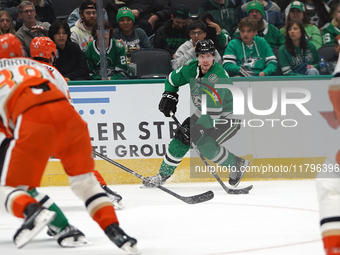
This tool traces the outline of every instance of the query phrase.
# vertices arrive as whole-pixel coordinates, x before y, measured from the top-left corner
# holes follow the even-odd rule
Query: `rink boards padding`
[[[340,136],[337,123],[332,114],[333,109],[328,97],[327,91],[331,76],[314,76],[312,77],[266,77],[234,78],[234,118],[241,119],[241,128],[234,137],[223,144],[229,151],[250,161],[252,168],[246,173],[245,178],[273,179],[290,178],[314,178],[327,157],[336,153],[339,148],[338,143]],[[125,81],[92,81],[70,82],[70,91],[74,107],[88,124],[92,145],[96,151],[145,176],[157,173],[166,149],[173,137],[176,126],[171,118],[166,118],[158,109],[158,104],[164,89],[164,80],[127,80]],[[179,182],[214,181],[208,171],[198,173],[194,170],[203,169],[203,163],[196,159],[189,163],[189,157],[194,158],[198,156],[192,152],[187,154],[170,181]],[[141,183],[139,179],[101,160],[96,159],[96,168],[104,177],[108,184]],[[48,165],[42,182],[42,186],[55,185],[67,185],[68,181],[59,162],[51,160]],[[182,86],[179,91],[179,100],[176,116],[182,123],[194,110],[189,94],[189,86]],[[228,175],[222,171],[220,176],[224,179]]]

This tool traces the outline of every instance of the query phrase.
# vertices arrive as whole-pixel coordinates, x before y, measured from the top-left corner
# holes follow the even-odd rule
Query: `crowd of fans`
[[[309,75],[332,74],[340,48],[340,3],[335,1],[313,0],[292,1],[288,0],[241,0],[237,1],[227,0],[208,0],[198,7],[197,15],[191,15],[188,7],[183,5],[171,6],[171,1],[157,0],[110,0],[102,11],[104,23],[104,34],[99,33],[96,0],[79,0],[79,7],[74,10],[65,19],[56,19],[51,0],[1,0],[0,33],[14,33],[22,43],[28,57],[30,57],[30,43],[34,37],[48,36],[56,43],[59,54],[54,64],[67,80],[77,80],[102,79],[101,64],[102,53],[98,38],[104,35],[104,46],[106,50],[107,68],[106,79],[130,79],[129,70],[130,53],[140,49],[162,48],[170,53],[173,70],[179,68],[195,56],[195,47],[198,40],[211,39],[216,46],[215,61],[221,63],[230,76],[264,76],[277,75],[278,67],[283,75]],[[319,56],[320,49],[327,46],[333,48],[329,56]],[[320,68],[326,58],[328,62],[326,68]]]

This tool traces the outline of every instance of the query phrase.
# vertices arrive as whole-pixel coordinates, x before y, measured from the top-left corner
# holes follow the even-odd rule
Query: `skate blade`
[[[87,237],[81,236],[77,238],[77,240],[74,239],[74,237],[70,237],[63,239],[59,245],[62,247],[67,248],[73,248],[83,246],[91,243],[90,241],[85,238]]]
[[[125,208],[124,205],[123,205],[119,202],[116,200],[117,201],[112,201],[112,203],[114,207],[115,210],[121,210]]]
[[[239,180],[235,185],[231,185],[231,186],[236,187],[238,186],[246,172],[247,169],[246,169],[250,162],[247,160],[245,162],[244,169],[241,176]]]
[[[142,189],[154,189],[158,187],[156,186],[147,186],[143,185],[139,187]]]
[[[136,244],[132,246],[131,247],[131,243],[129,242],[127,242],[120,248],[125,251],[129,254],[132,255],[137,255],[141,253],[139,251]]]
[[[15,245],[20,249],[21,248],[29,242],[35,236],[46,226],[55,218],[56,214],[55,212],[44,209],[39,214],[35,220],[36,222],[39,218],[39,223],[31,230],[27,229],[23,230],[16,238],[14,241]]]

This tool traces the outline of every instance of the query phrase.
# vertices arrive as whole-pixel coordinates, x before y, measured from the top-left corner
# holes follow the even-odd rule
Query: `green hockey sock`
[[[68,221],[67,219],[61,210],[48,196],[48,195],[40,193],[34,188],[34,189],[28,191],[29,194],[38,200],[41,205],[45,207],[49,204],[50,206],[46,209],[56,212],[56,216],[54,220],[48,225],[50,228],[56,232],[60,232],[62,230],[68,225]],[[44,200],[43,204],[40,202]]]
[[[236,162],[236,156],[232,153],[227,150],[223,147],[218,144],[217,143],[212,137],[204,135],[199,141],[198,140],[197,146],[199,150],[205,158],[211,160],[217,164],[228,167],[230,166],[234,166]]]
[[[236,161],[236,156],[232,153],[228,151],[228,156],[226,160],[219,164],[220,165],[225,166],[229,168],[235,165]]]
[[[179,139],[175,138],[170,142],[168,149],[160,167],[159,172],[162,176],[170,176],[172,175],[184,156],[190,148],[190,146],[188,145],[184,145]]]

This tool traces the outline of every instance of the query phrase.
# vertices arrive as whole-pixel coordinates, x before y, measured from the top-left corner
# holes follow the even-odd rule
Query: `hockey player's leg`
[[[163,160],[161,166],[159,170],[159,173],[153,176],[147,177],[143,181],[144,186],[149,187],[154,187],[159,185],[163,185],[166,181],[166,180],[170,178],[173,173],[182,160],[184,156],[190,148],[189,144],[185,144],[180,139],[174,138],[170,143]]]
[[[324,246],[325,251],[327,255],[331,255],[340,254],[340,187],[340,174],[333,171],[334,172],[320,172],[316,179],[316,185],[318,197],[319,206],[320,228],[323,240]],[[324,164],[336,166],[336,162],[333,158],[327,158]]]
[[[91,216],[99,225],[105,232],[108,237],[120,248],[126,251],[130,254],[139,254],[138,250],[136,246],[137,240],[125,234],[123,230],[119,227],[118,220],[116,216],[114,208],[111,203],[111,202],[104,191],[101,187],[92,173],[83,174],[69,177],[71,187],[75,194],[84,201],[88,212]]]
[[[122,196],[116,192],[111,190],[107,185],[104,179],[100,173],[96,170],[92,170],[93,173],[103,189],[104,189],[110,199],[116,210],[119,210],[124,208],[125,207],[121,204]]]
[[[184,156],[190,148],[190,141],[186,137],[181,130],[178,129],[176,132],[174,137],[170,143],[163,160],[159,170],[159,173],[153,176],[147,177],[143,181],[144,186],[149,187],[154,187],[159,185],[163,185],[166,181],[166,180],[170,178],[173,173],[182,160]],[[190,125],[190,117],[188,117],[182,124],[183,127],[188,128]]]
[[[75,247],[85,245],[89,243],[84,234],[79,230],[75,227],[69,224],[67,219],[63,213],[60,209],[52,200],[47,194],[39,193],[36,189],[32,189],[28,191],[31,196],[35,198],[40,204],[42,206],[56,213],[56,216],[52,222],[48,225],[48,229],[47,234],[57,240],[58,244],[63,247]]]
[[[39,203],[25,191],[11,187],[5,186],[0,186],[0,206],[4,206],[5,210],[17,217],[26,219],[22,225],[17,231],[14,236],[14,242],[18,248],[22,247],[26,244],[48,224],[54,219],[55,213],[41,207]]]
[[[230,152],[224,147],[217,144],[215,140],[209,136],[205,135],[196,143],[198,148],[204,157],[210,160],[219,165],[229,168],[230,173],[229,176],[229,184],[236,187],[239,183],[243,177],[246,171],[246,167],[249,165],[249,161],[242,158],[236,156]]]

